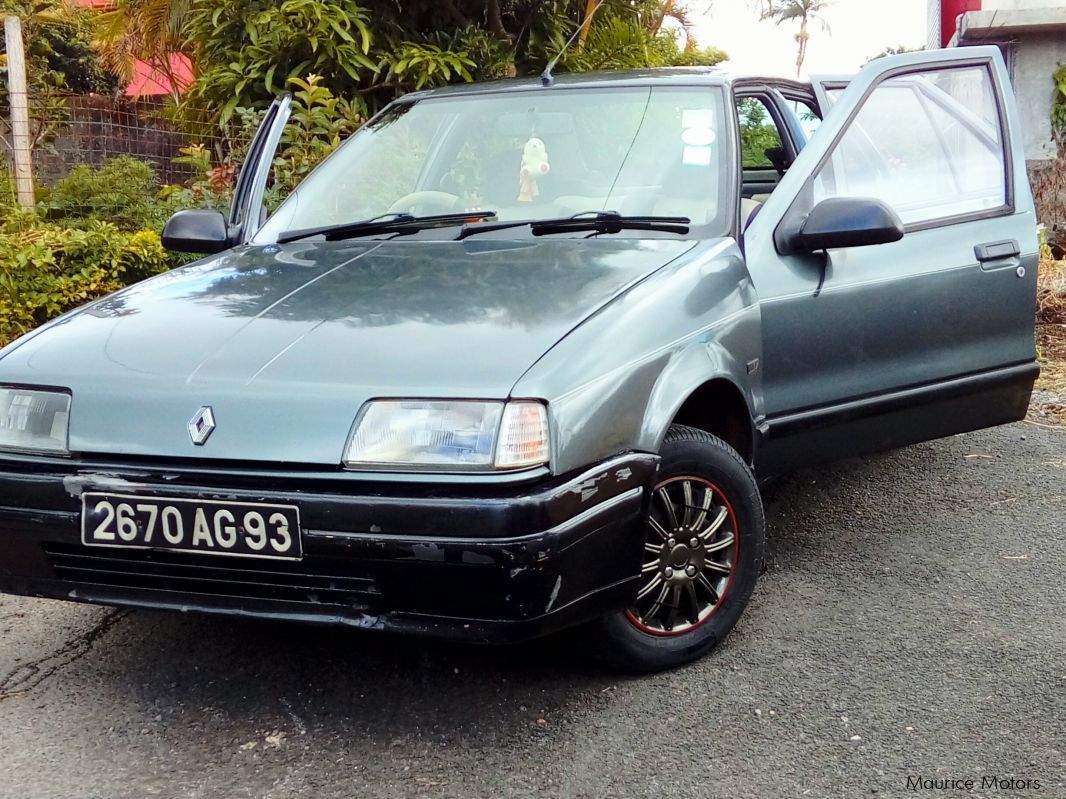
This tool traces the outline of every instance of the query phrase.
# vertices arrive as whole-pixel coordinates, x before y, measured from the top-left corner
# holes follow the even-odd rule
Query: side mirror
[[[881,244],[898,241],[904,237],[903,224],[896,212],[882,201],[874,198],[861,198],[841,197],[826,199],[817,204],[800,224],[799,229],[783,237],[784,251],[788,254]]]
[[[220,211],[203,209],[189,209],[176,212],[165,224],[161,237],[163,246],[172,251],[208,254],[218,253],[232,246],[229,228],[226,219]]]

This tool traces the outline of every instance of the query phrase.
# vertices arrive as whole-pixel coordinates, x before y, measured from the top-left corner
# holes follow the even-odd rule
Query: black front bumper
[[[522,484],[367,482],[342,473],[273,472],[5,458],[0,461],[0,592],[118,605],[339,624],[476,641],[507,641],[533,637],[627,606],[635,594],[644,535],[643,517],[659,459],[654,455],[628,454],[571,475]],[[276,563],[157,551],[101,549],[80,544],[81,493],[89,491],[109,491],[150,496],[291,504],[300,506],[304,559],[297,563]]]

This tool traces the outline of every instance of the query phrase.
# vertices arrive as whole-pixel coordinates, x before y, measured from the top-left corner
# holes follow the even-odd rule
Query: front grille
[[[44,544],[44,550],[58,577],[74,583],[146,591],[166,591],[231,600],[270,600],[338,606],[348,609],[363,609],[380,594],[373,579],[359,575],[331,573],[339,570],[334,560],[320,562],[320,571],[311,557],[297,564],[235,559],[154,551],[130,551],[95,549],[77,545]]]

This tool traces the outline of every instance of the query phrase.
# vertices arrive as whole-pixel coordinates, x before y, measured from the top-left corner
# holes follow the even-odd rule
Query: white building
[[[1060,154],[1052,133],[1051,108],[1056,93],[1053,75],[1060,66],[1066,65],[1066,0],[929,0],[929,47],[998,44],[1004,52],[1021,112],[1027,160],[1042,161],[1055,158]]]

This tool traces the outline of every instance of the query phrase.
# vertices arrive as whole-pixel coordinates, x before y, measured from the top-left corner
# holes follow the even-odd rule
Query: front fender
[[[747,375],[748,364],[761,358],[761,332],[759,304],[740,250],[731,239],[705,243],[621,295],[563,339],[517,382],[511,393],[515,397],[538,397],[547,399],[554,432],[552,470],[561,474],[625,451],[657,452],[672,418],[691,393],[709,380],[723,377],[740,390],[753,415],[761,412],[761,385],[758,372]]]
[[[668,363],[657,381],[648,401],[639,440],[639,449],[654,452],[659,451],[670,425],[688,398],[708,382],[723,380],[735,388],[747,407],[747,418],[750,436],[754,436],[753,420],[758,414],[761,407],[761,392],[753,391],[753,385],[760,385],[758,363],[752,374],[748,374],[748,361],[759,359],[757,354],[744,358],[750,353],[750,342],[757,341],[759,322],[757,306],[738,312],[734,318],[722,321],[709,340],[696,339]]]

